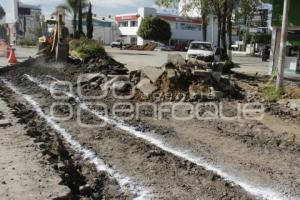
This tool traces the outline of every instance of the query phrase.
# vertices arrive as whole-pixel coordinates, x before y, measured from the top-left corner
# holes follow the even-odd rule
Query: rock
[[[182,66],[186,64],[186,62],[184,58],[179,54],[174,54],[176,55],[170,54],[168,56],[168,63],[171,63],[176,66]]]
[[[149,97],[152,93],[158,89],[155,85],[153,85],[149,79],[144,78],[137,84],[137,88],[146,96]]]
[[[143,67],[141,70],[143,76],[149,78],[152,82],[153,83],[154,83],[163,75],[164,71],[164,70],[158,68],[148,67]]]
[[[176,72],[174,69],[166,69],[167,75],[168,78],[171,79],[176,78],[177,77]]]

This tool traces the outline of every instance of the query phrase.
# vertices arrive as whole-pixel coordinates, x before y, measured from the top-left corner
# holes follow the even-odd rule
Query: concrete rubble
[[[151,67],[144,67],[139,70],[130,72],[129,75],[109,75],[110,73],[106,75],[98,73],[88,73],[81,76],[81,84],[89,84],[93,88],[99,88],[103,91],[112,90],[125,93],[134,87],[140,92],[136,98],[146,99],[156,101],[182,101],[183,97],[186,100],[196,100],[202,98],[206,98],[221,99],[225,93],[231,90],[230,81],[226,81],[222,80],[222,75],[223,63],[212,63],[201,61],[203,60],[191,59],[186,62],[182,56],[178,54],[173,55],[168,55],[168,62],[162,66],[157,68]]]
[[[137,89],[138,89],[147,97],[149,97],[152,93],[158,89],[154,84],[152,84],[150,80],[146,78],[143,78],[137,85]]]

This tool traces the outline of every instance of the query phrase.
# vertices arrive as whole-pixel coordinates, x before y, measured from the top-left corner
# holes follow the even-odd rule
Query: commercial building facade
[[[123,14],[115,16],[115,20],[119,28],[120,34],[118,39],[123,39],[125,43],[135,44],[142,45],[149,41],[147,41],[138,36],[137,33],[142,21],[142,19],[148,16],[156,16],[166,21],[170,24],[172,35],[168,45],[174,46],[178,44],[186,44],[193,40],[202,40],[202,20],[197,18],[189,18],[177,15],[162,13],[158,12],[158,9],[145,7],[143,8],[139,8],[137,12],[133,13]]]
[[[93,29],[94,27],[93,35],[95,40],[97,40],[106,45],[110,44],[112,42],[118,38],[120,34],[119,28],[115,22],[114,18],[110,17],[111,16],[105,17],[100,17],[94,16],[93,19]],[[66,20],[66,26],[71,34],[73,28],[72,24],[72,20]],[[86,34],[86,22],[84,18],[83,23],[83,30]]]
[[[285,66],[285,75],[300,74],[300,17],[299,19],[300,1],[298,0],[290,0],[289,21],[287,41],[286,54],[284,68]],[[281,32],[281,28],[283,8],[283,0],[272,0],[273,5],[272,24],[273,29],[272,32],[271,56],[270,69],[270,73],[275,70],[278,64],[280,44]]]

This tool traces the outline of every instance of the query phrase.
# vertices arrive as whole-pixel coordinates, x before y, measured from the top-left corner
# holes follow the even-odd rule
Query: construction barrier
[[[8,63],[11,64],[17,64],[18,63],[15,53],[15,49],[13,48],[12,47],[10,55],[8,59]]]

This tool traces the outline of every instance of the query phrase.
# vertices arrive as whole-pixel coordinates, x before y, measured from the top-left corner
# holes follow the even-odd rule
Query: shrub
[[[262,90],[264,96],[267,101],[273,102],[277,101],[282,98],[283,94],[284,96],[284,91],[283,89],[277,90],[275,86],[271,85],[267,85],[269,86],[264,87]]]
[[[22,38],[21,40],[20,38],[19,44],[22,46],[36,46],[38,42],[37,40],[33,39],[26,38]]]
[[[74,51],[82,55],[84,55],[84,57],[92,57],[100,55],[106,55],[106,53],[102,45],[97,41],[84,38],[83,38],[76,40],[72,40],[69,42],[70,50],[73,51]]]
[[[235,64],[230,60],[226,60],[224,64],[223,72],[226,73],[231,72],[231,69],[235,67]]]

